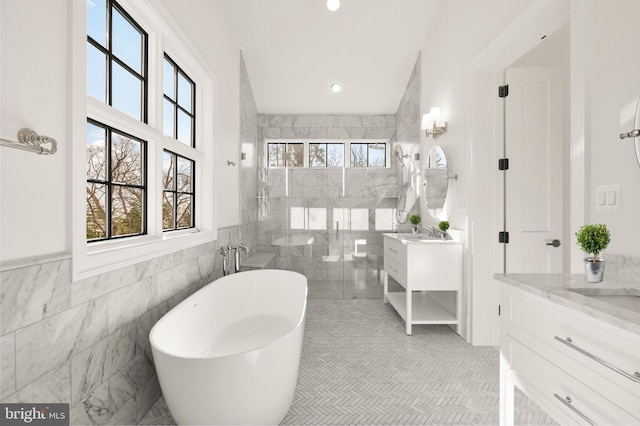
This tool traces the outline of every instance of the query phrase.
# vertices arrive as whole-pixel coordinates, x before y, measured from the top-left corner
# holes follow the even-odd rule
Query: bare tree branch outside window
[[[129,235],[138,235],[145,233],[144,214],[145,183],[144,178],[144,142],[121,134],[106,126],[90,122],[87,125],[87,146],[86,237],[89,241]]]

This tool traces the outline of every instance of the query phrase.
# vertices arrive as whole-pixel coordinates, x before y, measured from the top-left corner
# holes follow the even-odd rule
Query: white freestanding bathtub
[[[171,310],[156,323],[149,334],[155,366],[165,400],[177,424],[220,425],[276,425],[284,418],[292,402],[299,366],[303,337],[307,295],[307,278],[298,273],[280,270],[256,270],[229,275],[210,283]]]

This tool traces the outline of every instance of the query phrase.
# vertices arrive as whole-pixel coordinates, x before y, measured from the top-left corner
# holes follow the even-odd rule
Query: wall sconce
[[[447,131],[448,127],[448,123],[445,121],[443,121],[439,107],[432,107],[429,113],[423,115],[421,129],[425,129],[425,136],[428,137],[432,135],[434,139],[438,137]]]

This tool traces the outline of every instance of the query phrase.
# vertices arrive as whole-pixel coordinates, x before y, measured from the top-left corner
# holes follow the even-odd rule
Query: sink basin
[[[617,306],[624,309],[640,312],[640,294],[633,294],[635,290],[618,289],[602,290],[600,291],[592,289],[569,289],[570,291],[581,294],[587,297]]]
[[[446,240],[439,238],[434,237],[428,234],[424,234],[420,233],[416,234],[410,233],[397,233],[395,234],[388,234],[395,236],[397,239],[407,241],[422,241],[424,242],[443,241],[452,240],[449,235]]]

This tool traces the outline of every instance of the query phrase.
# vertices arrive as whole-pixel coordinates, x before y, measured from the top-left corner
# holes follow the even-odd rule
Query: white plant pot
[[[586,281],[592,283],[597,283],[602,282],[606,263],[603,259],[595,263],[592,258],[585,258],[584,261],[586,273]]]

